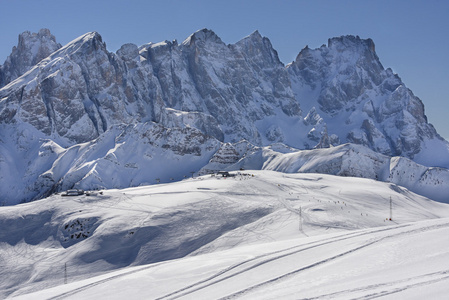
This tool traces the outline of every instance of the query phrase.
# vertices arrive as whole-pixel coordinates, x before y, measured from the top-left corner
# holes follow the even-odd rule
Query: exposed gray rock
[[[326,124],[330,134],[336,134],[342,143],[348,142],[361,144],[386,155],[401,155],[429,164],[431,154],[422,151],[430,141],[440,145],[440,149],[447,149],[447,143],[436,132],[432,125],[427,122],[422,102],[403,84],[400,78],[389,69],[384,69],[375,52],[375,46],[371,39],[364,40],[353,36],[343,36],[336,38],[329,39],[328,45],[313,50],[307,47],[301,51],[295,61],[287,66],[295,95],[301,104],[305,103],[311,107],[316,105],[316,111]],[[435,163],[449,166],[449,159],[445,158],[445,163],[441,161]],[[306,120],[309,125],[311,117],[307,115]]]
[[[329,39],[328,44],[316,49],[304,48],[293,63],[283,66],[269,40],[257,31],[234,44],[226,45],[212,30],[204,29],[194,33],[183,42],[167,41],[142,45],[125,44],[115,53],[109,52],[100,35],[95,32],[88,33],[61,47],[47,29],[35,34],[25,32],[19,38],[19,43],[0,70],[0,81],[7,85],[0,89],[0,167],[19,179],[0,185],[0,194],[15,198],[13,202],[35,199],[68,187],[125,187],[154,182],[155,178],[148,179],[144,172],[158,167],[160,180],[178,179],[205,166],[223,167],[256,153],[264,146],[280,143],[276,147],[285,151],[291,147],[302,149],[325,148],[348,142],[359,144],[386,155],[401,155],[426,165],[449,167],[449,144],[439,136],[424,114],[424,106],[390,69],[384,69],[376,54],[373,40],[350,36]],[[179,168],[166,168],[159,162],[168,158],[179,162]],[[247,164],[242,167],[261,168],[261,161]],[[110,176],[114,173],[126,173],[130,176]],[[178,169],[185,173],[179,178]],[[4,175],[0,175],[2,182],[6,182]]]
[[[19,35],[18,41],[18,45],[13,47],[11,54],[0,68],[0,88],[4,86],[24,74],[43,59],[47,57],[62,46],[58,43],[57,43],[55,38],[48,29],[42,29],[37,33],[32,33],[27,31]]]

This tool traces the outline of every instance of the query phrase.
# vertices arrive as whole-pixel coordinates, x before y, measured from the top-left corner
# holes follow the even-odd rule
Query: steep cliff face
[[[411,158],[429,164],[431,153],[422,153],[428,142],[435,141],[440,145],[439,149],[447,154],[447,143],[436,132],[433,126],[428,123],[424,111],[424,104],[404,84],[398,76],[389,69],[384,69],[375,52],[374,42],[370,39],[365,40],[352,36],[341,37],[329,39],[327,46],[312,50],[307,47],[301,51],[294,62],[287,66],[291,79],[294,92],[303,109],[316,111],[327,125],[328,134],[336,134],[342,143],[349,142],[364,145],[378,152],[388,155],[399,155]],[[447,156],[441,161],[434,160],[434,163],[448,165]]]
[[[111,107],[114,112],[121,106],[121,101],[116,103],[98,107],[102,100],[98,95],[103,93],[103,89],[110,88],[115,77],[110,66],[108,54],[98,34],[90,33],[75,40],[52,54],[35,66],[27,73],[0,90],[0,96],[5,98],[2,102],[0,116],[3,123],[15,124],[20,127],[24,123],[32,125],[36,130],[53,139],[65,146],[88,141],[96,137],[107,128],[107,117]]]
[[[384,69],[376,55],[373,41],[351,36],[330,39],[327,46],[312,50],[307,47],[301,51],[296,60],[286,67],[281,63],[269,40],[256,31],[235,44],[227,45],[211,30],[203,29],[193,34],[179,45],[177,41],[145,44],[139,47],[133,44],[125,44],[115,53],[109,52],[100,35],[95,32],[88,33],[61,47],[47,29],[36,34],[24,33],[19,37],[19,44],[1,68],[1,77],[5,85],[0,91],[0,166],[2,170],[0,192],[13,203],[38,198],[49,193],[74,186],[111,188],[151,183],[144,174],[147,169],[162,168],[158,160],[147,160],[147,147],[174,152],[167,159],[176,161],[191,172],[199,171],[211,160],[215,168],[258,151],[259,147],[282,144],[299,149],[325,148],[349,142],[362,145],[386,155],[407,157],[428,166],[449,167],[449,145],[426,120],[423,104],[390,69]],[[144,158],[135,162],[127,162],[126,150]],[[120,180],[106,179],[110,173],[133,174]],[[168,168],[164,178],[179,178],[175,168]],[[196,165],[189,163],[191,156],[203,158],[194,160]],[[111,142],[122,138],[123,143]],[[7,170],[11,176],[6,176],[3,170]],[[100,152],[89,150],[97,147]],[[88,156],[82,153],[96,153]]]
[[[292,136],[284,123],[287,117],[299,123],[301,118],[300,106],[293,96],[288,75],[268,40],[256,32],[234,45],[225,45],[211,30],[202,30],[193,34],[180,45],[174,42],[151,43],[140,47],[130,44],[125,45],[115,53],[109,53],[98,32],[89,33],[71,42],[42,61],[21,79],[4,88],[1,95],[5,100],[2,104],[0,118],[5,123],[24,121],[43,133],[60,137],[66,146],[91,140],[115,124],[153,121],[168,126],[192,126],[222,141],[236,142],[244,138],[256,144],[268,144],[274,140],[287,142],[297,140],[297,136]],[[271,117],[269,126],[264,121],[267,117]]]
[[[271,116],[275,117],[273,123],[278,123],[280,119],[288,117],[300,118],[301,111],[299,105],[295,100],[291,90],[287,72],[279,60],[269,41],[256,32],[234,45],[225,45],[214,32],[204,29],[193,34],[179,45],[175,42],[166,42],[155,44],[149,44],[141,47],[141,55],[152,64],[155,75],[161,88],[164,106],[189,113],[196,112],[212,117],[215,122],[208,122],[196,127],[224,142],[236,142],[243,139],[259,144],[266,142],[268,133],[267,129],[259,121]]]

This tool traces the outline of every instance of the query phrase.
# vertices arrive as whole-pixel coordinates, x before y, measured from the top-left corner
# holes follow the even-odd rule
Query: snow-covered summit
[[[60,57],[64,55],[85,54],[89,54],[93,51],[100,50],[106,51],[106,45],[103,41],[101,35],[97,32],[89,32],[73,40],[59,50],[54,56],[58,56]]]
[[[185,40],[182,43],[182,45],[187,46],[196,46],[199,44],[201,45],[207,42],[210,42],[224,45],[223,41],[221,40],[215,32],[209,29],[205,28],[202,29],[197,31],[191,35]]]

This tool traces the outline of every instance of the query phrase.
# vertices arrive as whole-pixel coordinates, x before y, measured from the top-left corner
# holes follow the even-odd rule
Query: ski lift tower
[[[393,200],[391,199],[391,195],[390,197],[390,221],[393,221]]]

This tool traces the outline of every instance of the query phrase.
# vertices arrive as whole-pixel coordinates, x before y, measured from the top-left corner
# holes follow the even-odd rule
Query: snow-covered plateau
[[[272,171],[230,172],[236,176],[226,177],[206,175],[171,183],[123,189],[105,190],[101,193],[68,197],[57,195],[29,203],[0,208],[0,297],[23,299],[301,299],[361,299],[445,299],[448,293],[449,267],[449,206],[415,194],[397,185],[368,179],[318,174],[289,174]]]

